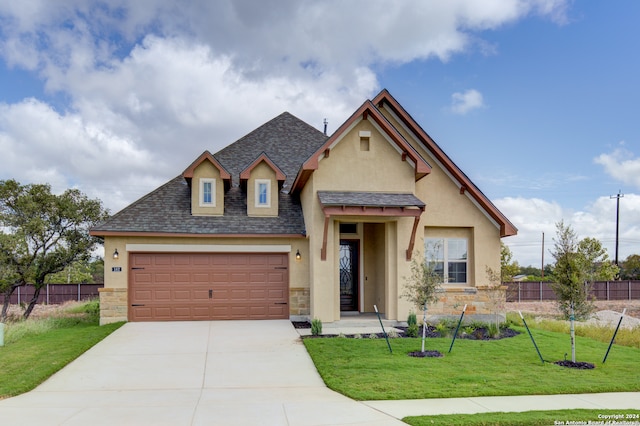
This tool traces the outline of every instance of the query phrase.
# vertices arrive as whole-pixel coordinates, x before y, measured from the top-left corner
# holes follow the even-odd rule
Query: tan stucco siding
[[[224,183],[220,176],[220,172],[210,161],[203,161],[194,171],[191,186],[191,209],[192,215],[196,215],[200,216],[207,215],[215,216],[224,214]],[[215,179],[215,190],[214,197],[215,203],[211,206],[202,206],[200,202],[201,198],[201,187],[200,183],[201,179]]]
[[[339,222],[359,223],[359,238],[361,242],[361,260],[360,281],[359,310],[372,313],[374,304],[389,318],[395,318],[403,302],[399,300],[401,277],[408,274],[409,264],[405,259],[413,224],[413,218],[357,216],[334,216],[329,218],[327,237],[327,260],[321,260],[321,249],[324,236],[324,214],[317,197],[317,190],[340,191],[360,191],[413,193],[415,189],[415,170],[409,162],[402,160],[402,156],[391,142],[386,139],[371,122],[366,120],[358,123],[330,150],[329,155],[321,160],[318,167],[303,189],[301,196],[310,247],[310,274],[313,285],[311,291],[311,314],[324,321],[335,321],[340,319],[339,259]],[[361,135],[369,138],[369,151],[361,150]],[[363,223],[371,223],[367,236],[364,231]]]
[[[262,162],[252,170],[250,177],[247,182],[247,212],[248,216],[278,216],[278,184],[275,171],[264,162]],[[269,207],[257,206],[256,192],[256,181],[265,181],[269,182]]]
[[[420,229],[436,228],[447,229],[449,234],[455,234],[455,229],[468,229],[469,248],[468,285],[473,286],[483,285],[487,283],[486,267],[499,271],[500,263],[500,229],[466,194],[462,193],[454,182],[438,167],[433,167],[431,174],[416,183],[416,195],[427,204],[426,210],[423,214],[419,225]],[[424,242],[416,242],[416,249],[424,250]]]
[[[409,162],[403,161],[401,155],[392,144],[377,129],[369,120],[363,120],[355,126],[330,150],[329,157],[320,160],[318,170],[314,171],[315,190],[350,191],[405,192],[410,193],[414,191],[415,171]],[[361,151],[360,138],[360,131],[370,132],[369,145],[369,151]]]

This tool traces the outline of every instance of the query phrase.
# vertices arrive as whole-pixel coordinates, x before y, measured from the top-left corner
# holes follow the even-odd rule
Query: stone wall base
[[[100,325],[103,325],[115,322],[128,321],[127,312],[128,296],[126,288],[99,288],[100,304]]]
[[[290,317],[309,317],[310,313],[310,288],[290,288],[289,292],[290,312]]]
[[[479,321],[486,322],[498,320],[500,322],[504,321],[506,317],[506,286],[479,286],[473,287],[445,288],[438,299],[436,303],[430,305],[427,312],[428,316],[431,321],[436,321],[443,318],[459,318],[466,304],[465,319],[469,321]]]

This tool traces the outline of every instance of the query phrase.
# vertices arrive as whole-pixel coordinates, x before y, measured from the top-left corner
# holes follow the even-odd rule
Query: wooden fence
[[[640,300],[640,280],[631,280],[629,281],[606,281],[594,282],[590,292],[597,300],[603,300],[607,301],[616,300]],[[556,300],[556,296],[548,283],[544,282],[511,282],[504,283],[507,287],[507,302],[532,301],[552,301]]]
[[[69,301],[79,301],[99,297],[98,289],[102,288],[105,284],[48,284],[42,290],[38,298],[38,303],[51,304],[59,304]],[[640,300],[640,280],[633,280],[629,281],[615,281],[595,282],[591,289],[591,294],[598,300]],[[556,300],[555,294],[547,282],[511,282],[503,284],[507,286],[507,302],[530,301],[552,301]],[[35,293],[34,285],[26,285],[15,290],[10,299],[11,304],[29,303]],[[4,295],[0,294],[0,304],[4,303]]]
[[[103,287],[105,284],[47,284],[41,291],[38,298],[38,303],[51,304],[61,304],[68,301],[80,301],[98,297],[98,289]],[[35,293],[34,285],[28,284],[26,286],[18,287],[14,292],[10,298],[10,303],[14,304],[29,303]],[[0,293],[0,304],[4,303],[4,295]]]

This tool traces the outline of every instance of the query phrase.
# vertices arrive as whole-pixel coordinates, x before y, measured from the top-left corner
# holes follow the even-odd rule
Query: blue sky
[[[392,7],[382,0],[352,1],[199,1],[185,6],[174,0],[159,0],[150,2],[61,0],[54,2],[34,1],[0,3],[0,179],[14,178],[22,182],[49,182],[56,191],[72,186],[101,199],[114,212],[178,174],[206,148],[214,152],[285,110],[320,128],[325,117],[332,132],[365,100],[386,87],[473,181],[519,227],[519,236],[504,239],[521,265],[540,264],[541,236],[545,233],[548,263],[556,222],[564,218],[581,236],[599,238],[614,257],[616,201],[609,198],[621,190],[620,259],[640,251],[640,128],[637,103],[640,98],[640,2],[629,0],[594,2],[561,0],[395,1]]]

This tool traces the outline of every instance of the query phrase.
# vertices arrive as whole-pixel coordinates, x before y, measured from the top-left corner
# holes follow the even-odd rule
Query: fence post
[[[46,304],[49,305],[49,283],[47,283],[46,286]]]
[[[17,290],[17,304],[20,305],[21,301],[20,287],[18,287]]]
[[[541,282],[540,280],[539,285],[540,301],[543,301],[543,295],[542,280]]]
[[[521,282],[518,282],[518,302],[521,302]]]
[[[628,280],[628,300],[631,300],[631,282],[632,281]]]
[[[80,302],[81,298],[80,282],[79,284],[78,282],[77,287],[78,291],[77,292],[77,301]]]
[[[606,287],[607,301],[611,300],[610,299],[610,290],[609,281],[606,281]]]

